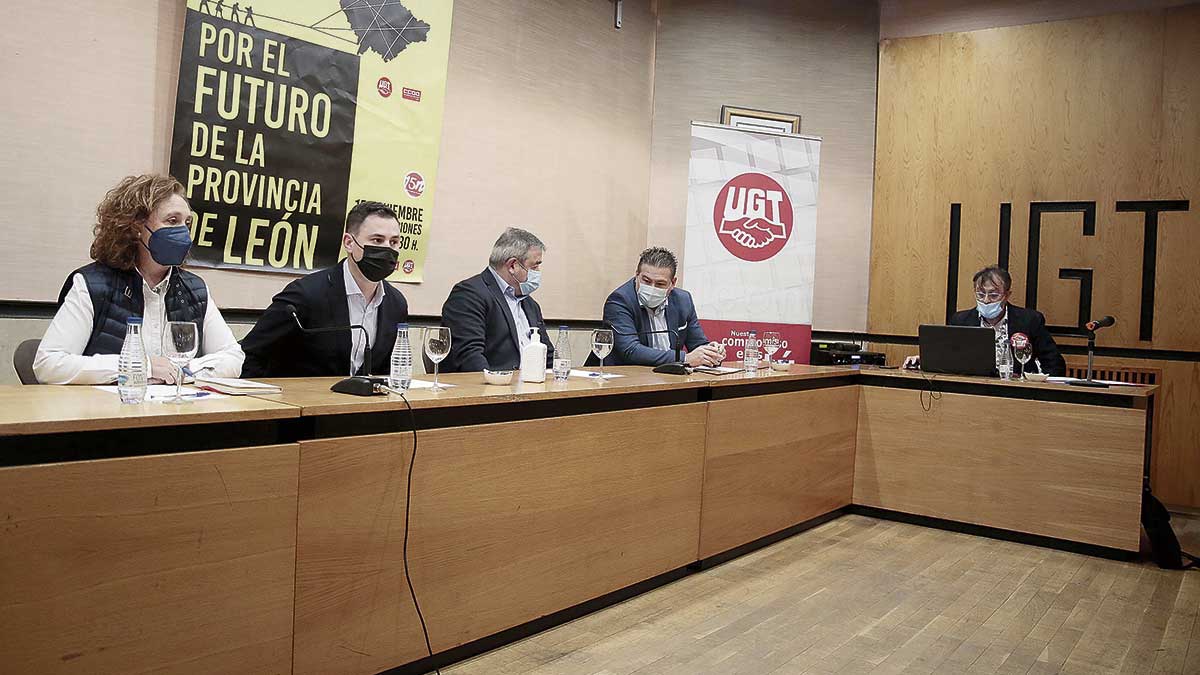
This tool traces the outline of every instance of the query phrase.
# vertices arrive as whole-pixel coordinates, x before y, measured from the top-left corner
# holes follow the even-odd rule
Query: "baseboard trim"
[[[951,520],[861,505],[848,506],[848,513],[949,531],[1053,549],[1097,557],[1128,562],[1140,560],[1139,552],[1077,542],[1058,538],[1021,532],[994,527],[977,525]]]

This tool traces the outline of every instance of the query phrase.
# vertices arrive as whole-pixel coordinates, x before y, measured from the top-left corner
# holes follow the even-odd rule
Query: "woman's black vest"
[[[125,271],[114,269],[97,261],[75,271],[69,276],[60,293],[58,302],[60,307],[73,284],[74,274],[83,275],[93,308],[92,333],[82,355],[109,354],[120,354],[126,332],[126,320],[132,316],[144,316],[143,279],[135,270]],[[198,276],[177,267],[172,271],[165,297],[167,320],[193,322],[197,325],[197,346],[203,345],[203,325],[207,307],[208,297],[206,285]],[[159,337],[144,335],[143,341]]]

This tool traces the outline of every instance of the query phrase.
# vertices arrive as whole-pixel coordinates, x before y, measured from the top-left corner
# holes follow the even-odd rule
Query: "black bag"
[[[1150,542],[1152,559],[1162,569],[1187,569],[1197,567],[1197,558],[1182,551],[1178,540],[1170,523],[1170,513],[1146,486],[1143,490],[1141,522]],[[1188,560],[1187,564],[1183,562],[1184,558]]]

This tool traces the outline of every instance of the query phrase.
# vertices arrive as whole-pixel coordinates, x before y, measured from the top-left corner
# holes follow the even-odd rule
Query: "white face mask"
[[[638,287],[637,292],[640,303],[645,307],[652,309],[656,309],[666,301],[669,291],[645,284],[638,283]]]

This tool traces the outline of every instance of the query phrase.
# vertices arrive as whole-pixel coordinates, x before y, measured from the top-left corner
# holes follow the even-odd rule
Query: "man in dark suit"
[[[536,328],[541,341],[547,346],[547,368],[552,364],[554,350],[545,327],[540,305],[530,296],[540,285],[540,270],[545,246],[536,236],[522,229],[508,228],[494,244],[487,268],[480,273],[456,284],[445,301],[442,310],[442,325],[451,329],[451,350],[441,368],[446,372],[460,372],[515,369],[519,367],[521,350],[530,342],[530,328]]]
[[[1039,311],[1012,305],[1009,301],[1011,293],[1011,276],[1007,270],[998,266],[988,266],[976,273],[973,280],[977,304],[975,308],[957,312],[950,318],[949,325],[984,327],[992,328],[996,332],[997,346],[1011,349],[1011,337],[1020,332],[1027,336],[1033,348],[1033,358],[1040,364],[1041,372],[1054,376],[1066,375],[1066,364],[1053,338],[1047,329],[1044,315]],[[914,357],[910,357],[905,364],[916,363]]]
[[[675,361],[675,346],[687,349],[683,362],[691,366],[717,366],[721,361],[721,351],[707,339],[700,325],[692,298],[688,292],[676,287],[677,261],[673,253],[664,248],[653,247],[642,251],[634,277],[613,291],[606,300],[603,312],[604,321],[613,327],[614,335],[614,348],[606,364],[656,366]]]
[[[391,208],[378,202],[360,202],[347,215],[343,244],[347,257],[341,263],[291,282],[279,293],[241,344],[246,356],[242,371],[243,377],[345,376],[351,374],[386,375],[397,323],[408,321],[407,302],[400,290],[383,280],[396,269],[401,235],[397,216]],[[291,313],[293,307],[300,322],[308,329],[361,324],[367,332],[358,329],[310,334],[302,333]],[[371,362],[365,364],[368,339],[371,350]]]

